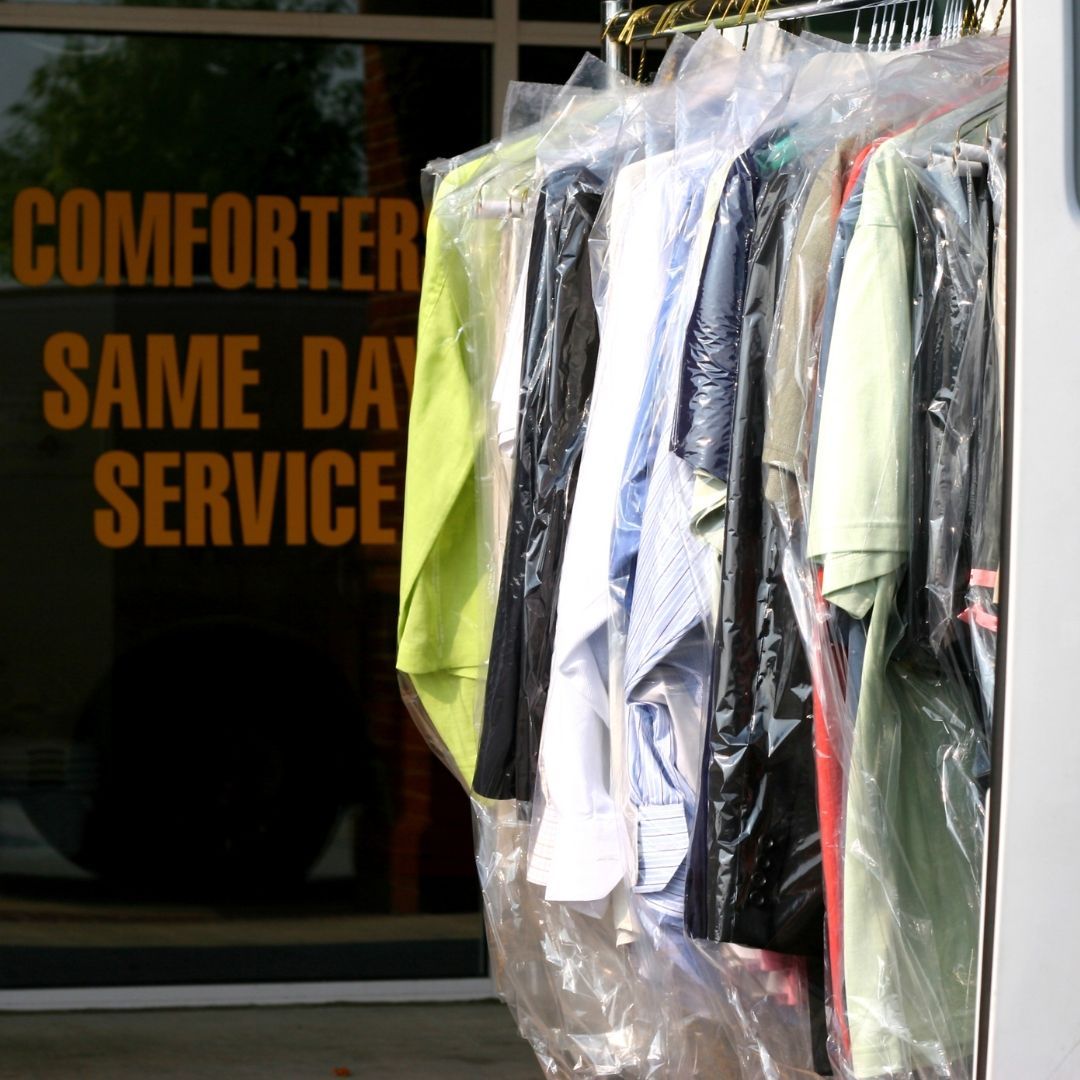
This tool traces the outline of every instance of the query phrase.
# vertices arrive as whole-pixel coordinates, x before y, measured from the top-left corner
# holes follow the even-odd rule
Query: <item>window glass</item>
[[[0,440],[0,593],[0,986],[476,975],[484,964],[467,799],[417,734],[399,698],[394,666],[403,471],[423,240],[420,170],[427,159],[481,143],[486,135],[490,52],[484,47],[165,37],[0,33]]]
[[[599,0],[546,0],[520,0],[519,14],[523,20],[591,22],[600,25],[601,9]]]
[[[491,0],[139,0],[140,6],[153,6],[195,8],[215,8],[241,10],[265,10],[334,13],[355,13],[389,15],[445,17],[491,17]],[[64,2],[108,5],[125,3],[129,0],[64,0]]]
[[[524,82],[546,83],[560,85],[564,84],[571,78],[586,52],[599,56],[601,51],[597,48],[586,50],[574,47],[523,46],[519,50],[519,79]]]
[[[492,13],[491,0],[358,0],[360,13],[399,15],[417,15],[437,17],[490,17]]]

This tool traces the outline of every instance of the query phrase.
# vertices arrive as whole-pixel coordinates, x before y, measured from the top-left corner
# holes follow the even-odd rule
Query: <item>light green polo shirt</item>
[[[868,163],[860,214],[846,258],[836,309],[819,429],[809,530],[809,554],[822,562],[824,597],[861,619],[874,603],[878,579],[902,568],[909,544],[908,459],[911,425],[911,370],[912,354],[910,292],[913,234],[903,161],[894,141],[882,145]]]
[[[910,543],[909,484],[911,421],[911,273],[914,239],[905,168],[895,143],[885,143],[868,164],[861,214],[845,261],[826,376],[810,514],[809,551],[822,564],[824,597],[857,618],[870,617],[848,781],[845,825],[843,895],[844,982],[854,1077],[870,1079],[958,1061],[971,1054],[983,814],[970,782],[976,720],[963,685],[931,672],[910,668],[893,656],[904,631],[894,601]]]
[[[419,314],[416,363],[410,417],[405,484],[397,667],[411,680],[428,723],[421,726],[437,735],[463,783],[471,782],[477,753],[476,694],[490,643],[491,604],[482,570],[478,538],[479,522],[475,473],[476,450],[474,397],[465,329],[468,318],[469,273],[442,213],[454,195],[491,163],[490,154],[450,171],[439,186],[428,225],[426,258]]]

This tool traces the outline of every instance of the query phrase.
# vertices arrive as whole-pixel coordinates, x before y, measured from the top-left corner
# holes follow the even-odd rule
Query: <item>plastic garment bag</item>
[[[537,120],[530,129],[509,132],[502,140],[450,162],[436,162],[431,175],[437,180],[428,226],[406,472],[398,651],[403,695],[416,722],[442,758],[468,787],[475,767],[478,739],[476,712],[489,651],[494,602],[487,578],[496,557],[485,421],[492,369],[490,298],[503,273],[506,230],[499,219],[476,214],[482,191],[492,178],[534,167],[540,137],[564,116],[585,113],[581,125],[608,114],[621,103],[622,88],[595,90],[598,73],[608,85],[610,76],[585,65],[556,100],[552,115],[544,120],[535,108],[518,108],[517,113]]]
[[[695,899],[713,896],[716,902],[687,912],[692,934],[776,951],[821,957],[823,914],[811,739],[812,716],[809,671],[780,568],[780,534],[771,515],[763,514],[762,458],[765,412],[765,359],[785,255],[784,227],[803,182],[805,165],[777,169],[772,162],[786,153],[791,134],[780,130],[739,158],[728,184],[745,194],[721,206],[722,226],[751,237],[737,343],[737,393],[728,393],[730,467],[722,465],[729,487],[724,541],[720,625],[712,696],[714,703],[703,786],[706,802],[698,819],[693,866],[709,878],[708,888],[689,890]],[[735,219],[740,203],[751,206]]]
[[[848,766],[839,791],[843,861],[830,919],[841,921],[841,940],[833,947],[835,1006],[847,1022],[836,1027],[844,1065],[854,1076],[909,1075],[923,1068],[940,1075],[965,1076],[970,1066],[981,865],[985,747],[971,680],[955,654],[912,649],[906,633],[927,623],[907,605],[909,596],[918,604],[935,571],[910,555],[935,543],[918,512],[938,498],[942,514],[959,514],[949,529],[963,536],[966,498],[951,500],[953,481],[964,469],[963,432],[971,411],[962,394],[951,412],[951,448],[930,429],[932,401],[918,409],[920,387],[957,379],[969,339],[979,342],[985,320],[978,303],[942,304],[946,342],[961,341],[951,368],[921,331],[928,310],[913,289],[927,279],[953,293],[954,283],[932,229],[918,229],[920,197],[933,200],[933,219],[944,224],[966,257],[952,275],[972,297],[985,292],[985,229],[977,196],[960,218],[921,161],[922,145],[961,120],[983,120],[985,113],[971,107],[882,144],[868,159],[859,219],[846,257],[829,348],[810,502],[809,552],[820,565],[825,607],[807,603],[812,615],[837,623],[826,639],[815,633],[824,684],[817,695]],[[937,462],[925,473],[934,492],[912,497],[924,488],[912,465],[931,454]],[[812,563],[802,580],[814,590],[817,572]],[[858,628],[846,634],[839,611]],[[982,342],[970,350],[971,359],[986,353]],[[958,228],[964,218],[977,224],[972,231]]]
[[[488,688],[507,722],[483,727],[487,775],[475,774],[477,857],[495,981],[548,1077],[866,1077],[969,1076],[988,701],[992,699],[996,486],[999,482],[1000,375],[993,289],[1003,177],[951,174],[941,144],[1000,140],[985,89],[1001,85],[1007,51],[996,41],[875,56],[759,26],[744,53],[713,33],[675,53],[654,87],[537,95],[550,111],[518,155],[504,139],[473,175],[448,174],[435,208],[464,280],[436,357],[454,356],[470,380],[468,417],[444,424],[439,439],[469,444],[479,527],[446,535],[471,558]],[[496,520],[511,397],[515,463],[505,553]],[[459,613],[443,604],[445,641],[460,634]],[[501,217],[481,219],[486,193],[507,207]],[[473,693],[473,736],[481,732],[484,693]],[[920,453],[927,461],[921,493],[909,477]],[[843,520],[874,482],[860,521]],[[723,241],[726,279],[708,262]],[[865,543],[874,527],[888,543]]]
[[[533,791],[556,624],[556,603],[569,518],[573,502],[598,351],[598,328],[593,296],[589,241],[604,191],[618,171],[624,157],[623,127],[640,103],[639,94],[625,113],[608,113],[599,126],[558,122],[539,145],[537,159],[542,172],[532,235],[524,299],[526,314],[521,390],[512,497],[484,703],[482,732],[474,783],[475,792],[488,797],[530,800]]]
[[[592,388],[599,339],[592,298],[587,240],[601,200],[600,180],[586,169],[567,169],[550,176],[540,191],[531,246],[527,293],[531,300],[526,328],[521,421],[517,441],[512,503],[484,705],[484,725],[473,786],[478,794],[493,798],[531,799],[550,664],[561,556],[584,433],[584,418]]]

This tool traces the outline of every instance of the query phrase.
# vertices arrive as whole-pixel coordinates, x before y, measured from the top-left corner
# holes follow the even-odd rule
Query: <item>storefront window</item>
[[[573,21],[599,24],[601,7],[599,0],[544,0],[520,0],[520,18],[527,20],[550,21]]]
[[[0,593],[0,986],[31,986],[481,975],[484,964],[467,801],[416,733],[398,696],[394,660],[403,471],[423,239],[420,169],[428,158],[482,142],[488,125],[490,50],[480,46],[338,44],[288,40],[3,33],[0,40],[0,433],[5,449],[0,467]]]
[[[562,85],[573,75],[586,52],[596,55],[600,54],[599,47],[587,49],[573,47],[525,46],[519,49],[519,77],[522,82],[544,83]]]
[[[229,9],[233,10],[376,14],[380,15],[487,18],[491,16],[491,0],[138,0],[138,6]],[[61,0],[68,3],[113,5],[131,3],[133,0]]]

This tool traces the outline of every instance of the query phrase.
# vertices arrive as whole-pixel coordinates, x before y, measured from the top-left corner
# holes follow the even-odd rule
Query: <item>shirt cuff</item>
[[[725,514],[727,498],[727,483],[702,472],[695,472],[690,523],[692,531],[716,550],[722,552],[724,539]]]
[[[548,901],[583,903],[605,900],[623,877],[623,862],[620,857],[618,821],[614,813],[584,817],[576,815],[564,818],[549,804],[543,815],[530,856],[527,877],[531,883],[546,886],[545,897]]]
[[[662,892],[667,888],[686,857],[689,847],[689,836],[684,805],[680,802],[639,806],[637,812],[637,845],[638,871],[634,891],[638,893]]]

